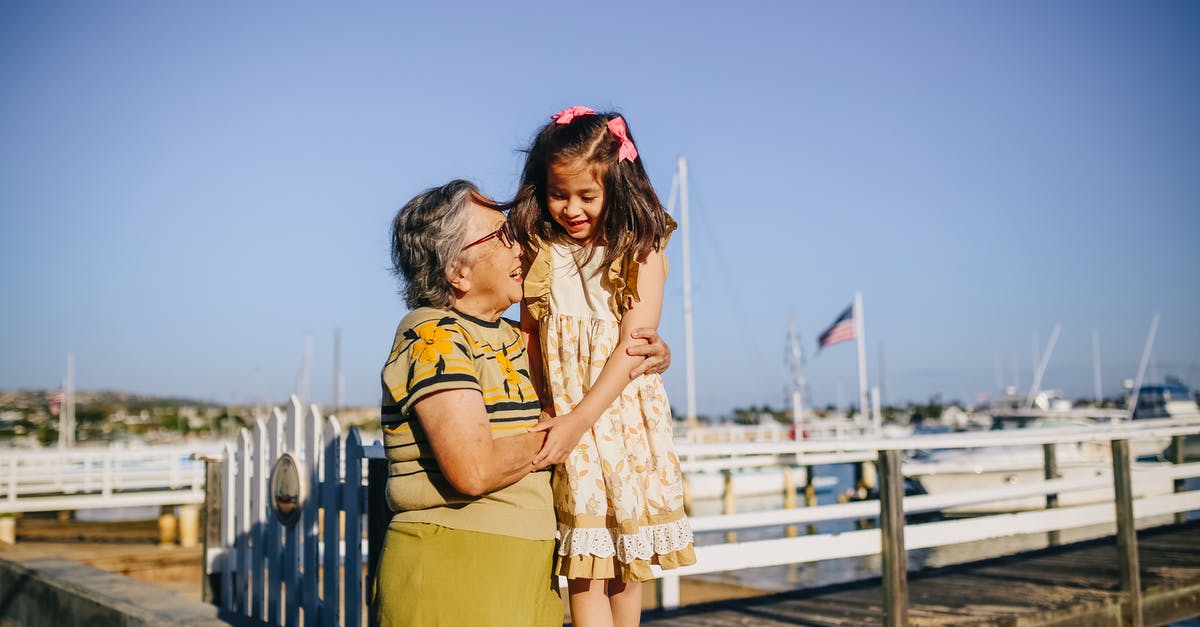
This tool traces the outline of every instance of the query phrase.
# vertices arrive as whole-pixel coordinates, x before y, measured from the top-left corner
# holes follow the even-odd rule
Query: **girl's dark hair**
[[[619,140],[608,128],[608,121],[619,116],[611,111],[588,115],[578,115],[568,124],[559,124],[552,121],[540,129],[526,153],[526,161],[516,196],[509,205],[508,218],[526,255],[532,257],[542,242],[571,241],[570,237],[552,218],[547,207],[547,172],[553,164],[583,162],[592,168],[604,187],[604,206],[595,242],[606,246],[603,263],[607,266],[617,259],[629,255],[639,261],[658,248],[670,230],[668,217],[646,173],[640,155],[631,161],[618,159]],[[629,140],[633,142],[633,135],[626,125]]]

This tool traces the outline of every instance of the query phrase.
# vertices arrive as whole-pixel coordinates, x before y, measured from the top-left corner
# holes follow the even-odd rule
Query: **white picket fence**
[[[221,500],[221,549],[209,551],[209,572],[221,572],[219,598],[223,612],[273,625],[307,625],[360,627],[365,621],[365,556],[363,520],[367,510],[367,490],[363,480],[364,462],[369,456],[383,457],[379,445],[364,446],[357,428],[352,428],[344,439],[336,417],[322,418],[316,405],[305,409],[294,396],[286,413],[274,408],[266,425],[260,420],[252,431],[241,429],[235,445],[225,445]],[[273,508],[268,479],[276,460],[288,452],[295,457],[308,487],[298,522],[287,528],[281,523]]]

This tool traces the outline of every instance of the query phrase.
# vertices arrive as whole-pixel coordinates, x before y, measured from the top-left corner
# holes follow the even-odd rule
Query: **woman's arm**
[[[439,467],[453,487],[461,493],[472,496],[480,496],[513,484],[534,470],[545,466],[536,467],[531,461],[543,443],[544,434],[531,432],[494,440],[481,393],[477,390],[461,389],[435,393],[417,402],[414,408],[421,426],[428,438]]]
[[[644,342],[633,337],[633,331],[657,327],[660,318],[666,273],[663,251],[654,251],[642,262],[638,274],[638,292],[642,299],[624,313],[620,325],[620,339],[592,386],[575,408],[569,413],[539,424],[534,430],[549,430],[545,444],[534,459],[534,464],[561,463],[574,448],[582,435],[618,397],[630,380],[629,374],[639,366],[644,358],[629,354],[629,348]]]
[[[632,380],[643,374],[663,373],[669,368],[671,361],[671,353],[669,347],[662,339],[654,327],[635,328],[630,334],[633,339],[625,351],[637,364],[629,373],[628,378]],[[523,301],[520,307],[520,329],[529,359],[531,380],[538,395],[543,409],[550,416],[554,415],[553,399],[545,380],[538,322],[528,311]]]
[[[645,340],[645,343],[635,343],[625,350],[627,355],[641,358],[641,362],[630,374],[629,379],[635,379],[643,374],[661,374],[669,368],[671,361],[671,355],[669,347],[654,328],[637,328],[631,334],[633,338]]]

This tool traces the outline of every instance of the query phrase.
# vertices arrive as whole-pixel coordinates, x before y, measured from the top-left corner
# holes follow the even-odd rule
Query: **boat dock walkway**
[[[983,561],[913,573],[908,577],[908,625],[934,625],[1123,625],[1117,540],[1111,537]],[[700,627],[807,625],[878,625],[884,623],[882,581],[877,579],[814,589],[695,605],[672,611],[645,612],[642,625],[659,627]],[[1138,532],[1143,625],[1158,625],[1200,616],[1200,520]]]

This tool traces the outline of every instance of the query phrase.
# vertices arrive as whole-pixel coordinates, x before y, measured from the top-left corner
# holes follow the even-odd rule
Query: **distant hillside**
[[[156,406],[193,406],[220,405],[209,401],[179,397],[164,397],[107,390],[94,391],[90,390],[76,390],[76,404],[106,404],[136,408]],[[0,390],[0,409],[27,409],[48,406],[50,401],[60,390],[54,389],[35,389],[10,391]]]
[[[241,427],[253,428],[256,420],[265,419],[270,406],[230,405],[180,397],[164,397],[116,391],[76,391],[75,432],[77,441],[104,440],[132,436],[148,439],[177,438],[187,434],[221,434],[232,438]],[[60,424],[59,406],[53,401],[59,390],[33,389],[0,392],[0,441],[16,437],[31,438],[42,445],[58,441]],[[379,422],[379,406],[373,404],[365,407],[340,407],[337,412],[339,421],[344,429],[352,425],[377,429]],[[329,408],[321,408],[323,415],[329,415]],[[287,409],[283,403],[278,403],[278,408]]]

